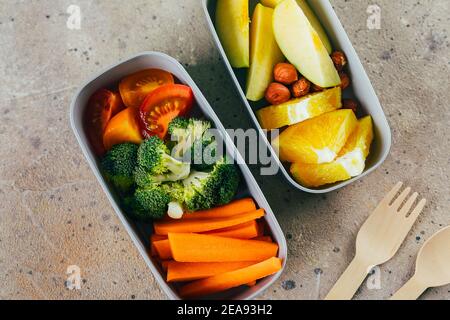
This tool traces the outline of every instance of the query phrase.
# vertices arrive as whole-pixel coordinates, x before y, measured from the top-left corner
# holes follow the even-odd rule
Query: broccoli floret
[[[236,167],[232,164],[228,164],[224,158],[216,163],[210,172],[200,172],[194,171],[188,178],[183,181],[185,188],[184,199],[186,207],[190,211],[195,211],[209,209],[217,205],[221,205],[229,203],[235,195],[240,181],[240,176]]]
[[[159,219],[163,217],[167,212],[168,205],[171,200],[170,195],[163,189],[159,185],[155,184],[145,188],[138,188],[135,192],[133,196],[125,199],[125,205],[130,214],[136,218],[142,221],[149,221],[153,219]]]
[[[210,169],[215,162],[216,152],[216,147],[214,136],[207,131],[212,127],[210,122],[193,118],[189,119],[181,118],[175,118],[169,126],[169,132],[173,140],[177,141],[175,152],[176,156],[190,162],[195,169],[200,171]]]
[[[137,158],[138,146],[131,143],[125,143],[123,144],[115,145],[105,156],[101,161],[101,165],[106,178],[114,185],[118,192],[125,194],[129,193],[133,189],[134,181],[134,170],[137,163]]]
[[[176,117],[178,118],[173,119],[169,125],[168,130],[169,134],[172,135],[177,135],[179,129],[184,130],[188,128],[190,121],[189,119],[181,117]]]
[[[160,182],[181,180],[187,177],[190,171],[190,163],[184,163],[174,158],[169,155],[169,150],[162,140],[157,137],[152,137],[143,142],[139,148],[137,156],[138,164],[136,178],[140,186],[145,185],[144,181],[153,181]]]
[[[231,202],[235,196],[240,182],[240,174],[236,166],[232,164],[227,164],[223,159],[222,162],[217,163],[214,170],[220,181],[218,184],[217,197],[217,201],[215,205],[223,205],[227,204]]]

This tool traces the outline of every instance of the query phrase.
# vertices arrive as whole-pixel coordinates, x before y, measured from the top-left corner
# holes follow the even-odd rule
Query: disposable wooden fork
[[[400,181],[387,195],[381,202],[362,227],[358,234],[356,244],[356,254],[354,259],[327,296],[325,300],[350,300],[354,295],[368,274],[375,266],[380,265],[388,261],[395,255],[425,206],[427,200],[423,199],[412,209],[418,197],[418,193],[414,193],[411,197],[407,198],[411,191],[411,188],[407,188],[396,198],[395,198],[404,184]]]

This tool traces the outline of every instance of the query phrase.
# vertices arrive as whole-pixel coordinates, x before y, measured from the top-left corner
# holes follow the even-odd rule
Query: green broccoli
[[[169,132],[173,140],[177,141],[175,153],[178,157],[183,158],[190,161],[193,167],[197,170],[207,170],[211,168],[215,162],[216,152],[217,146],[213,135],[209,131],[211,124],[210,122],[193,118],[188,119],[182,118],[176,118],[169,124]]]
[[[137,189],[133,196],[126,198],[124,202],[126,208],[129,213],[141,221],[149,221],[153,219],[161,219],[167,212],[172,218],[181,217],[184,211],[182,203],[183,205],[184,188],[182,182],[170,182],[159,184],[155,183]]]
[[[184,199],[186,207],[190,211],[195,211],[209,209],[215,206],[229,203],[235,195],[240,181],[240,176],[236,167],[232,164],[228,164],[224,158],[223,158],[215,164],[210,172],[200,172],[194,171],[188,178],[183,181],[185,188]]]
[[[139,188],[135,191],[134,195],[125,199],[124,202],[126,208],[128,212],[136,218],[142,221],[149,221],[153,219],[159,219],[163,217],[167,212],[168,205],[171,200],[170,195],[156,183],[145,188]]]
[[[126,194],[133,190],[134,182],[134,171],[137,161],[138,146],[131,143],[125,143],[123,144],[115,145],[105,156],[102,160],[101,165],[105,176],[115,187],[120,194]]]
[[[136,177],[137,183],[141,186],[145,186],[146,181],[162,182],[169,181],[176,181],[184,179],[189,175],[190,169],[190,163],[184,163],[174,158],[169,155],[169,150],[162,140],[155,136],[143,142],[139,148],[137,156],[138,165],[136,171]]]

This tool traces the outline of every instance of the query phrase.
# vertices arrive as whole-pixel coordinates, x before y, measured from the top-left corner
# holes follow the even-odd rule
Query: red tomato
[[[178,84],[168,84],[158,88],[148,95],[140,107],[140,118],[144,136],[157,136],[163,139],[166,137],[170,122],[176,117],[186,115],[192,107],[194,103],[194,96],[191,88],[187,86]]]
[[[147,95],[160,86],[167,84],[174,84],[174,78],[172,74],[163,70],[155,69],[148,69],[133,74],[125,78],[120,82],[119,87],[120,93],[124,102],[127,107],[134,107],[139,108]]]
[[[89,100],[85,113],[84,122],[90,142],[93,147],[96,154],[100,156],[104,154],[106,151],[103,144],[103,134],[111,118],[124,108],[120,95],[105,89],[101,89],[93,94]]]

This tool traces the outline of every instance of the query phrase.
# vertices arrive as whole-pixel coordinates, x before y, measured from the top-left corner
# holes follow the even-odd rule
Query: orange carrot
[[[262,237],[258,237],[251,239],[253,240],[262,241],[269,242],[273,242],[272,238],[269,236],[260,236]]]
[[[247,286],[252,287],[256,286],[257,282],[255,281],[257,280],[253,281],[249,283],[246,284]]]
[[[158,254],[154,245],[155,242],[157,241],[166,240],[167,238],[167,236],[162,236],[153,234],[150,239],[151,247],[151,255],[153,256],[157,256]]]
[[[238,270],[225,273],[201,280],[196,281],[186,285],[180,289],[180,295],[185,298],[194,298],[220,292],[247,284],[253,281],[258,280],[273,274],[281,270],[282,266],[282,260],[274,257],[257,264]]]
[[[204,233],[205,234],[218,236],[225,237],[243,239],[250,239],[254,238],[258,236],[258,223],[254,220],[249,222],[235,226],[227,228],[211,231]]]
[[[219,262],[213,263],[187,263],[177,262],[173,261],[168,263],[167,282],[182,282],[202,279],[206,278],[227,272],[245,268],[258,262],[229,262],[223,263]]]
[[[256,220],[233,227],[209,232],[205,234],[223,237],[233,238],[240,239],[248,239],[261,240],[256,238],[258,234],[258,228]],[[152,255],[160,258],[164,260],[170,259],[173,257],[169,241],[166,236],[161,236],[155,235],[151,237],[157,241],[152,241]],[[157,240],[162,238],[164,240]]]
[[[170,245],[169,240],[161,240],[153,243],[153,245],[159,258],[163,260],[167,260],[172,258],[172,253]]]
[[[253,261],[261,261],[276,256],[278,249],[277,244],[260,241],[228,238],[198,234],[184,234],[170,233],[169,238],[170,246],[174,260],[180,262],[220,262]]]
[[[154,223],[155,232],[159,235],[166,235],[170,233],[200,233],[235,226],[241,224],[263,217],[265,213],[263,209],[259,209],[259,210],[229,217],[209,219],[190,219],[174,221],[160,221]]]
[[[255,211],[256,207],[255,203],[252,198],[247,198],[243,199],[234,201],[227,205],[222,206],[213,208],[208,210],[193,212],[195,213],[186,213],[182,219],[206,219],[221,218],[228,217],[248,212]]]

